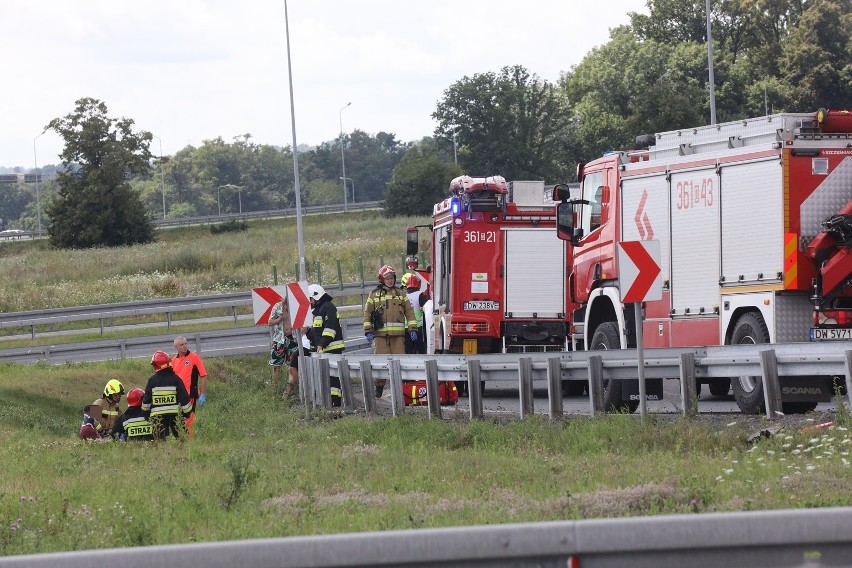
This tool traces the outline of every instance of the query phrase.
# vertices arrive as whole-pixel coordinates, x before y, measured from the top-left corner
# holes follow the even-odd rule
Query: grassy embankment
[[[295,218],[250,221],[248,231],[212,235],[206,225],[158,231],[155,244],[128,247],[75,251],[48,249],[46,241],[19,241],[0,243],[0,311],[13,312],[85,305],[105,304],[158,298],[190,296],[242,291],[273,284],[273,265],[280,284],[297,280],[298,251]],[[318,279],[332,288],[335,283],[374,282],[376,269],[384,262],[399,264],[404,256],[405,230],[409,225],[426,223],[426,218],[411,217],[386,219],[377,210],[344,214],[307,216],[303,218],[304,247],[309,280]],[[98,328],[99,322],[87,321],[38,327],[36,341],[25,338],[3,341],[1,346],[8,348],[35,344],[119,337],[124,333],[106,328],[104,333],[61,337],[44,335],[48,331]],[[243,326],[245,322],[235,324],[230,309],[210,312],[178,312],[172,317],[180,332],[189,333],[199,328],[179,322],[200,317],[223,317],[222,322],[214,325],[206,324],[202,328]],[[134,335],[168,333],[165,314],[115,319],[108,326],[145,323],[162,325],[133,330]],[[0,338],[29,333],[28,329],[0,329]],[[251,314],[251,306],[238,308],[238,315]]]
[[[831,428],[785,431],[750,446],[739,424],[718,428],[718,421],[648,419],[644,423],[633,416],[577,418],[551,423],[540,416],[524,422],[469,421],[445,408],[446,421],[429,420],[421,413],[397,418],[333,417],[319,414],[306,422],[303,411],[275,400],[267,383],[270,372],[263,357],[209,360],[209,402],[199,414],[193,441],[135,445],[77,441],[82,406],[94,399],[109,378],[119,378],[127,388],[143,385],[151,369],[142,361],[54,366],[0,364],[0,555],[67,550],[343,532],[600,517],[852,505],[852,476],[849,469],[850,419],[842,410]],[[152,297],[152,282],[173,282],[179,296],[268,284],[271,264],[278,264],[280,281],[295,261],[295,241],[274,232],[285,220],[264,229],[266,245],[242,240],[252,235],[191,236],[184,228],[147,251],[44,252],[47,260],[3,255],[3,274],[14,263],[30,272],[1,293],[3,300],[28,297],[31,308],[127,299],[121,289],[135,290],[133,298]],[[370,252],[396,258],[407,219],[382,249],[370,249],[359,232],[333,232],[341,223],[331,223],[307,239],[311,258],[346,258],[350,268]],[[188,259],[207,269],[188,274],[177,269]],[[223,267],[222,257],[255,258]],[[67,290],[78,302],[57,299]],[[385,222],[375,217],[361,222],[378,226]],[[147,273],[159,267],[160,278]],[[27,292],[26,280],[37,284]]]

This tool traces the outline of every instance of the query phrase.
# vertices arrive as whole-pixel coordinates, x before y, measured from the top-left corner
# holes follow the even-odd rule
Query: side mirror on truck
[[[418,238],[418,227],[409,227],[407,230],[407,237],[406,241],[407,249],[406,254],[410,256],[418,254],[418,247],[419,243]]]
[[[574,205],[569,202],[562,202],[557,205],[556,217],[557,235],[559,239],[575,243],[574,222]]]

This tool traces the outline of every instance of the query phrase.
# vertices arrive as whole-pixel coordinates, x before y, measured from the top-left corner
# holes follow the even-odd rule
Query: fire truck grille
[[[485,334],[489,332],[489,324],[486,322],[452,322],[452,330],[454,334]]]
[[[558,352],[562,351],[562,345],[533,345],[515,344],[515,345],[506,345],[506,352],[511,353],[527,353],[550,352]]]

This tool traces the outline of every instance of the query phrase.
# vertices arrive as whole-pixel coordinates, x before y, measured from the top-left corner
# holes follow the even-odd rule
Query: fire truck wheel
[[[731,384],[736,402],[742,413],[747,414],[758,414],[764,409],[764,399],[762,378],[758,376],[741,376],[732,378]],[[760,315],[750,312],[739,317],[734,329],[731,340],[731,344],[760,344],[769,342],[768,331],[765,323]]]
[[[622,381],[611,381],[603,380],[603,404],[605,411],[620,411],[635,412],[639,405],[639,401],[622,401]],[[604,322],[597,327],[591,341],[590,350],[599,350],[620,349],[620,341],[618,327],[615,322]]]
[[[717,379],[713,380],[709,383],[709,390],[712,395],[717,396],[727,396],[731,387],[731,383],[730,379]]]

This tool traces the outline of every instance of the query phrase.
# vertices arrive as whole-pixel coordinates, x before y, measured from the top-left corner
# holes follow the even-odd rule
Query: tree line
[[[383,200],[387,215],[430,213],[433,204],[445,197],[449,179],[462,173],[559,182],[571,180],[577,164],[613,149],[630,149],[636,135],[710,124],[710,97],[704,0],[647,0],[648,14],[629,13],[630,23],[610,30],[610,40],[587,54],[553,83],[518,65],[461,78],[445,90],[432,115],[438,125],[432,135],[413,142],[400,142],[393,133],[371,134],[358,130],[299,153],[301,202],[308,205],[344,202],[340,145],[346,154],[346,198],[349,202]],[[152,238],[149,219],[162,217],[164,196],[168,218],[292,207],[295,202],[292,148],[254,144],[249,133],[227,142],[219,138],[182,149],[173,156],[155,157],[150,152],[151,133],[132,131],[133,120],[110,118],[103,102],[81,98],[74,112],[49,124],[67,143],[56,179],[43,185],[42,201],[52,245],[73,247],[143,242]],[[713,0],[711,14],[716,119],[721,122],[773,113],[852,108],[852,4],[847,0]],[[0,216],[32,230],[35,217],[29,188],[18,188],[0,199]],[[562,38],[545,38],[558,49]]]

